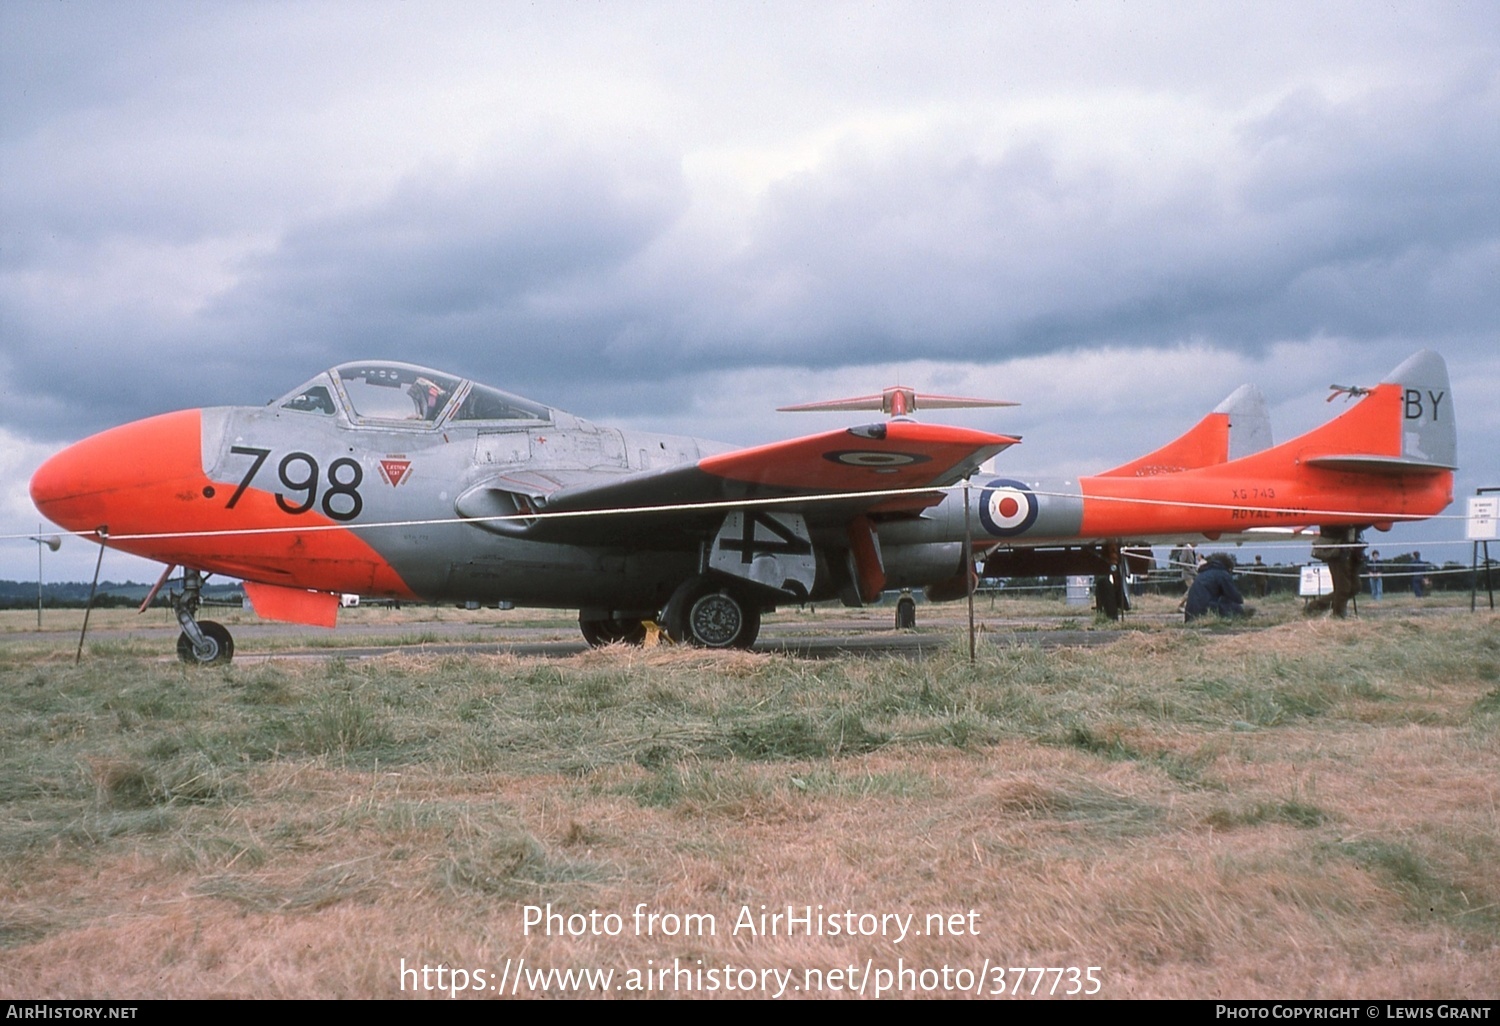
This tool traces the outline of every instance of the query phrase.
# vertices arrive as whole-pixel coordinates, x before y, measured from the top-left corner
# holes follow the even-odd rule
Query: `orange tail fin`
[[[1175,440],[1148,454],[1097,476],[1104,477],[1148,477],[1215,465],[1260,451],[1271,446],[1272,436],[1266,402],[1260,391],[1252,385],[1245,385],[1233,393],[1193,427]]]

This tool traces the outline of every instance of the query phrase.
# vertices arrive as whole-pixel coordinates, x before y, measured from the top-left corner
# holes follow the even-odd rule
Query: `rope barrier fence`
[[[457,525],[571,519],[724,510],[847,501],[853,498],[891,498],[963,491],[963,484],[944,486],[810,494],[752,499],[736,499],[561,511],[546,511],[477,517],[450,517],[210,530],[121,533],[106,533],[102,537],[110,541],[161,540],[179,538],[232,537]],[[1444,521],[1467,521],[1464,514],[1439,514],[1428,517],[1396,512],[1371,512],[1363,510],[1288,509],[1233,504],[1087,495],[1081,492],[1033,490],[1033,495],[1098,502],[1122,502],[1138,505],[1222,511],[1233,510],[1284,514],[1290,512],[1310,518],[1352,518],[1381,523]],[[1307,544],[1313,536],[1304,534],[1292,539],[1269,534],[1263,538],[1254,529],[1237,534],[1237,541],[1250,534],[1256,546]],[[33,532],[0,533],[0,541],[31,541]],[[99,530],[63,533],[91,540],[101,540]],[[1439,539],[1428,542],[1407,542],[1412,545],[1462,543]],[[1181,532],[1185,537],[1197,532]]]

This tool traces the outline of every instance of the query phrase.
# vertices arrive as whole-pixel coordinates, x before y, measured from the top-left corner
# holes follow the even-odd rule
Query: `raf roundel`
[[[850,466],[878,469],[890,468],[928,462],[932,458],[926,454],[884,451],[850,450],[838,450],[824,453],[824,459]]]
[[[1035,495],[1022,482],[1006,479],[996,479],[985,486],[980,498],[979,511],[982,525],[989,534],[1000,537],[1008,537],[1022,534],[1033,526],[1038,516],[1038,505]]]

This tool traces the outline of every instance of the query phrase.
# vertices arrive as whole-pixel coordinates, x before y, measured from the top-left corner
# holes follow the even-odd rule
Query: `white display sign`
[[[1500,522],[1500,497],[1477,497],[1469,497],[1466,530],[1466,539],[1473,541],[1497,540],[1497,522]]]
[[[1088,576],[1067,576],[1066,581],[1066,606],[1087,605],[1092,599],[1093,578]]]
[[[1300,569],[1299,596],[1304,597],[1313,597],[1331,594],[1333,590],[1333,580],[1330,568],[1326,565],[1319,564],[1304,566]]]

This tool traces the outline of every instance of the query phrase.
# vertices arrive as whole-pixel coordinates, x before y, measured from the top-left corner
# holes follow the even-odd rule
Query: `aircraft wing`
[[[458,513],[493,531],[541,540],[602,543],[637,543],[647,535],[657,544],[671,544],[672,535],[696,537],[715,528],[738,503],[776,499],[774,508],[803,514],[810,525],[842,524],[858,514],[913,514],[942,500],[941,491],[892,496],[887,492],[947,486],[962,480],[984,461],[1019,441],[1014,437],[948,426],[892,421],[798,438],[711,456],[683,466],[624,475],[590,474],[588,480],[572,482],[551,475],[552,490],[525,487],[542,483],[529,478],[501,477],[476,485],[457,500]]]

